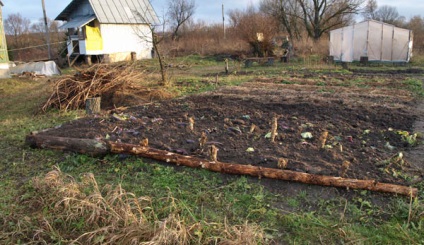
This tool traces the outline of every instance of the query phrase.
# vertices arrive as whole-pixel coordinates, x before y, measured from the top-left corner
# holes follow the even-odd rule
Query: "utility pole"
[[[42,5],[44,18],[45,29],[46,39],[48,50],[48,57],[50,61],[52,58],[51,52],[50,39],[49,26],[48,28],[47,16],[45,6],[45,0],[40,0],[42,1]]]
[[[224,8],[224,4],[222,4],[222,12],[223,26],[224,39],[226,39],[226,35],[225,22]]]

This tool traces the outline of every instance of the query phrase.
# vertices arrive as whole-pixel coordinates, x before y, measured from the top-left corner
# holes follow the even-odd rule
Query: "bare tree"
[[[413,30],[414,36],[415,38],[418,34],[419,35],[422,37],[424,36],[424,21],[423,17],[416,15],[418,16],[413,16],[405,26],[406,26],[406,28]],[[422,38],[420,38],[422,43],[424,43],[424,39]]]
[[[385,5],[378,8],[378,10],[376,12],[376,20],[390,24],[401,26],[404,23],[405,19],[405,18],[398,13],[397,8],[392,6]]]
[[[45,31],[44,20],[45,19],[41,18],[38,21],[38,22],[33,23],[30,28],[30,31],[34,33],[44,33]],[[58,32],[59,30],[58,26],[59,27],[58,23],[48,18],[47,20],[48,24],[49,32],[54,33]]]
[[[241,10],[237,10],[237,9],[235,10],[229,10],[227,14],[228,14],[229,18],[230,26],[233,27],[237,27],[239,25],[239,21],[240,21],[243,15],[243,12]]]
[[[260,10],[265,13],[275,18],[279,22],[290,37],[290,39],[301,39],[302,25],[301,21],[296,17],[301,15],[300,9],[300,5],[298,4],[297,0],[261,0],[260,5]]]
[[[378,6],[377,1],[375,0],[368,0],[366,4],[362,13],[362,17],[363,16],[365,20],[376,19],[376,13]]]
[[[173,32],[172,36],[174,40],[178,38],[180,29],[184,24],[187,21],[194,15],[196,7],[195,0],[169,0],[168,5],[168,12],[167,14],[171,23],[173,29],[172,33]]]
[[[424,19],[420,16],[413,16],[406,25],[407,28],[412,30],[414,35],[413,34],[414,42],[414,53],[416,49],[417,50],[421,51],[421,53],[424,48]]]
[[[352,21],[353,15],[358,13],[361,5],[365,0],[296,0],[300,6],[303,14],[298,17],[303,20],[305,28],[309,36],[313,38],[315,41],[319,40],[322,35],[326,32],[334,28],[348,24]]]
[[[151,23],[146,17],[148,9],[143,12],[134,11],[133,14],[137,16],[146,23],[148,28],[148,32],[145,31],[147,30],[136,25],[133,26],[134,31],[138,36],[142,40],[151,43],[153,47],[153,56],[156,56],[158,58],[159,66],[161,74],[161,78],[160,85],[165,86],[169,86],[169,81],[167,69],[165,62],[164,56],[162,56],[161,51],[159,47],[159,43],[163,41],[164,38],[159,35],[156,30],[156,27],[161,27],[156,23]],[[162,21],[163,29],[165,25],[165,18]]]
[[[23,41],[22,35],[30,33],[29,32],[31,23],[29,19],[22,17],[20,13],[14,13],[16,14],[12,14],[8,15],[8,16],[4,22],[4,25],[6,34],[11,35],[14,37],[14,41],[16,46],[19,47],[23,47],[23,45],[25,45],[24,39]]]
[[[278,32],[278,26],[274,18],[270,18],[263,13],[256,11],[253,7],[249,7],[246,11],[235,10],[229,11],[230,20],[238,36],[242,38],[245,41],[252,47],[254,55],[261,56],[266,56],[272,53],[274,48],[272,40]]]

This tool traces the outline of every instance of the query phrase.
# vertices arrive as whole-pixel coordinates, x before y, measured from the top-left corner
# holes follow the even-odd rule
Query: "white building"
[[[409,62],[412,55],[413,38],[413,34],[411,30],[399,28],[389,24],[372,20],[366,21],[342,28],[334,30],[330,32],[330,56],[333,56],[334,60],[345,62],[360,61],[362,57],[370,61],[395,62]]]
[[[91,56],[96,55],[108,62],[114,62],[135,59],[147,59],[152,57],[152,35],[151,26],[160,22],[149,0],[72,0],[70,4],[57,16],[55,20],[68,22],[63,25],[59,28],[67,29],[69,33],[68,48],[68,56],[72,56],[75,60],[79,55],[84,55],[91,59]]]

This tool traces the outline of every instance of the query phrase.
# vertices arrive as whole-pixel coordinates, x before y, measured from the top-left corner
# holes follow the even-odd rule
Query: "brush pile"
[[[53,84],[53,92],[45,104],[41,108],[44,112],[51,108],[55,108],[64,111],[84,108],[86,99],[88,98],[106,95],[109,97],[119,90],[121,90],[129,86],[136,81],[141,81],[145,73],[134,65],[121,65],[99,64],[85,70],[79,71],[75,75],[62,77]]]

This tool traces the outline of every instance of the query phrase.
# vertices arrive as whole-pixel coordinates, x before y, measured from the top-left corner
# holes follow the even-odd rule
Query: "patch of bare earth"
[[[219,161],[277,168],[279,157],[289,160],[286,169],[316,174],[362,179],[373,179],[383,182],[407,185],[417,181],[422,173],[418,168],[420,159],[408,153],[413,149],[400,137],[399,131],[411,132],[419,113],[415,110],[416,102],[410,93],[400,87],[381,87],[369,85],[363,88],[344,86],[329,83],[324,86],[308,82],[293,84],[286,84],[277,79],[259,79],[237,87],[224,87],[212,92],[133,107],[124,111],[115,111],[110,114],[83,118],[63,125],[59,128],[48,130],[45,134],[64,137],[97,138],[137,144],[147,137],[151,147],[162,149],[187,155],[209,158],[207,147],[213,144],[219,148],[218,157]],[[294,191],[299,185],[287,186],[286,182],[262,180],[263,184],[278,193]],[[266,136],[271,130],[271,121],[274,116],[278,116],[278,134],[274,143]],[[203,131],[207,135],[206,147],[201,148],[198,143]],[[324,132],[329,132],[323,150],[319,139]],[[395,157],[401,152],[405,153],[406,157],[405,161],[396,161]],[[187,129],[191,117],[194,118],[194,131]]]
[[[424,141],[421,139],[422,142],[417,147],[410,151],[408,156],[412,163],[414,164],[415,168],[420,169],[422,174],[424,167]],[[416,112],[418,116],[418,119],[414,122],[413,127],[413,131],[417,133],[421,133],[421,135],[424,135],[424,100],[422,100],[417,104],[416,108]],[[424,80],[423,82],[423,88],[424,86]]]

